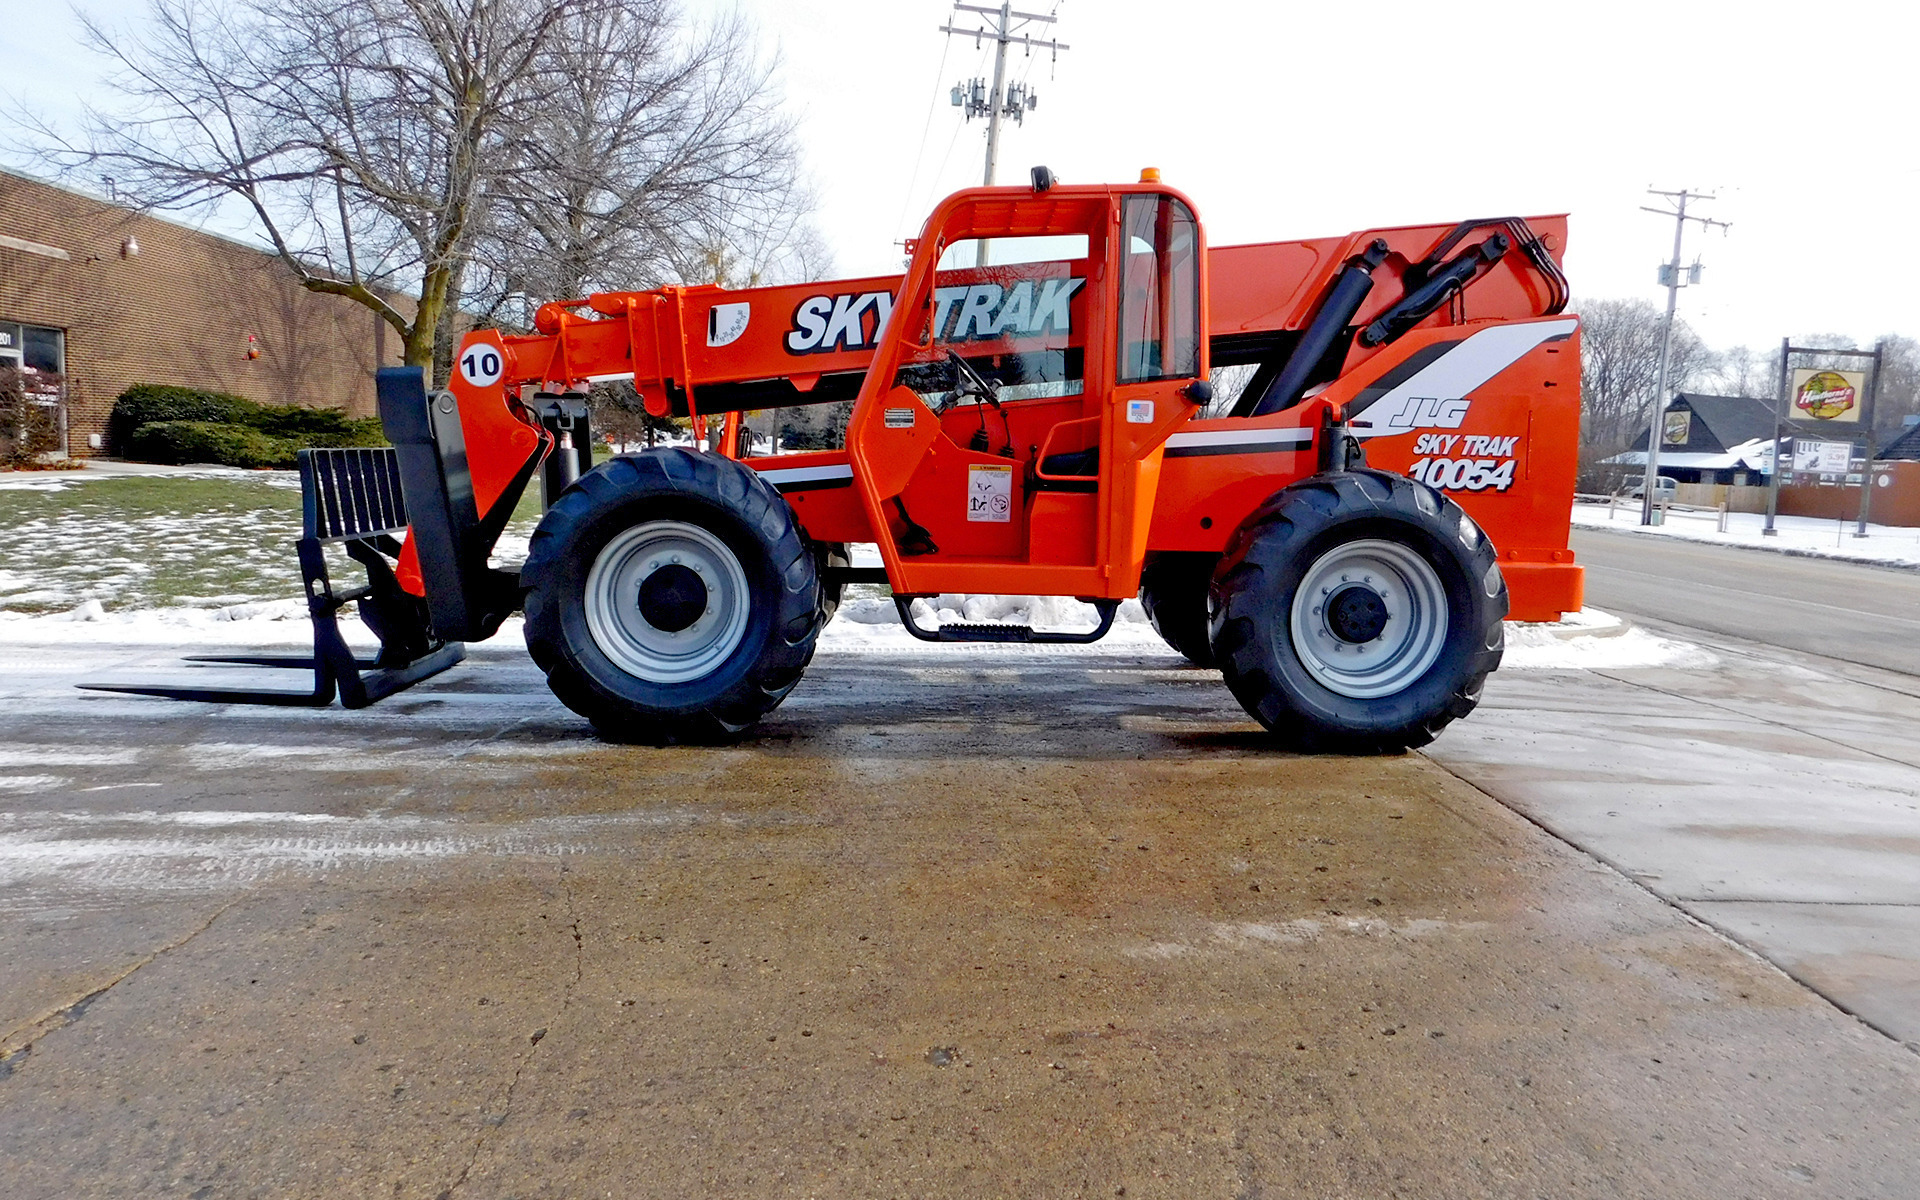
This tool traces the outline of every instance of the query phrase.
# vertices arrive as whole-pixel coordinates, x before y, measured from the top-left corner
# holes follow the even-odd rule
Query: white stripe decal
[[[1313,441],[1313,432],[1308,429],[1296,427],[1181,432],[1171,435],[1166,442],[1168,449],[1271,445],[1306,445]]]
[[[1393,435],[1421,428],[1459,428],[1464,418],[1470,394],[1546,341],[1573,333],[1578,320],[1568,319],[1499,325],[1480,330],[1379,398],[1350,420],[1351,432],[1358,437]]]
[[[784,484],[790,484],[827,481],[852,478],[851,464],[839,464],[813,467],[761,470],[761,477],[777,487]]]
[[[606,382],[632,380],[636,377],[633,371],[621,373],[590,375],[585,377],[588,382]]]

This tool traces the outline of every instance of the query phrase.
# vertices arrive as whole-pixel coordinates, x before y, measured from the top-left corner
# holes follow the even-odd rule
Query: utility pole
[[[1731,224],[1686,214],[1689,200],[1713,200],[1715,196],[1684,190],[1673,192],[1649,188],[1648,193],[1678,202],[1674,208],[1658,208],[1643,206],[1641,210],[1675,218],[1675,233],[1671,261],[1661,267],[1660,282],[1667,287],[1669,294],[1663,325],[1661,355],[1651,412],[1643,489],[1641,525],[1652,525],[1655,505],[1659,450],[1664,434],[1664,415],[1668,401],[1667,390],[1670,367],[1672,329],[1680,287],[1700,282],[1701,267],[1697,260],[1682,281],[1681,268],[1682,242],[1686,221],[1698,222],[1704,229],[1716,226],[1727,230]]]
[[[964,29],[948,24],[939,27],[943,33],[974,36],[977,46],[990,37],[996,44],[994,72],[990,91],[980,77],[955,85],[951,92],[952,104],[963,109],[966,120],[983,115],[989,119],[983,185],[992,186],[995,180],[1002,116],[1010,116],[1018,123],[1023,123],[1025,113],[1037,107],[1037,94],[1024,84],[1007,85],[1005,79],[1007,48],[1010,43],[1021,43],[1031,52],[1036,47],[1051,51],[1057,60],[1057,52],[1071,48],[1065,44],[1019,32],[1032,22],[1050,24],[1056,21],[1055,15],[1013,11],[1010,0],[1005,0],[996,8],[955,1],[954,13],[972,13],[984,18],[978,28]],[[979,244],[977,265],[986,265],[987,244],[984,240]]]

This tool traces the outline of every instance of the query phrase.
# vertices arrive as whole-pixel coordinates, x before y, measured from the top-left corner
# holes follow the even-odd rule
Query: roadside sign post
[[[1855,537],[1866,538],[1870,506],[1872,463],[1875,450],[1873,412],[1884,343],[1869,351],[1792,346],[1789,339],[1783,339],[1772,465],[1764,536],[1777,536],[1776,521],[1782,477],[1795,466],[1793,458],[1797,443],[1783,447],[1789,419],[1800,429],[1811,423],[1832,425],[1865,426],[1865,464],[1861,479],[1862,496]],[[1791,361],[1794,354],[1869,360],[1868,373],[1816,367],[1794,369]],[[1852,466],[1851,461],[1841,473],[1843,486]],[[1802,410],[1803,416],[1790,415],[1789,406]]]
[[[1697,260],[1690,269],[1682,269],[1681,260],[1684,229],[1690,219],[1706,230],[1717,226],[1724,230],[1731,228],[1728,223],[1687,214],[1688,200],[1713,200],[1713,195],[1686,190],[1671,192],[1648,188],[1649,193],[1677,202],[1676,208],[1655,208],[1643,205],[1641,210],[1676,219],[1672,259],[1660,267],[1659,282],[1669,291],[1662,330],[1661,349],[1657,379],[1649,420],[1640,522],[1643,526],[1657,523],[1655,497],[1657,488],[1660,447],[1664,432],[1664,416],[1670,398],[1667,394],[1671,357],[1671,338],[1679,288],[1700,282],[1701,267]]]
[[[1875,405],[1884,345],[1882,340],[1871,353],[1871,372],[1865,394],[1862,420],[1866,427],[1865,456],[1861,479],[1861,504],[1855,538],[1868,537],[1867,529],[1873,485],[1872,481],[1875,450]]]
[[[1763,536],[1777,536],[1776,517],[1782,475],[1787,463],[1783,462],[1782,445],[1786,409],[1790,386],[1790,358],[1792,350],[1790,339],[1783,339],[1781,352],[1779,385],[1777,390],[1776,417],[1771,463],[1768,500]]]

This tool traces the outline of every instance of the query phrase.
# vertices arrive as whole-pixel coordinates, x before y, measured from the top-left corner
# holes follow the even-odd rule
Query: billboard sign
[[[1803,368],[1794,370],[1792,384],[1792,416],[1796,419],[1835,424],[1856,424],[1860,422],[1865,393],[1865,373],[1818,368]]]
[[[1852,442],[1805,439],[1795,439],[1792,470],[1799,473],[1846,473],[1850,468],[1853,452]]]

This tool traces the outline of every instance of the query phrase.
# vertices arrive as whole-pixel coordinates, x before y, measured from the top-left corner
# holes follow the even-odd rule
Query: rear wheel
[[[740,732],[782,701],[810,659],[820,621],[815,561],[785,501],[752,471],[724,458],[674,448],[615,459],[582,476],[551,508],[536,530],[523,573],[528,648],[557,696],[611,740],[710,740]]]
[[[1139,600],[1155,630],[1175,650],[1200,667],[1214,666],[1208,626],[1208,592],[1210,579],[1219,555],[1199,552],[1170,552],[1157,555],[1143,569]]]
[[[1432,487],[1388,472],[1359,470],[1315,477],[1281,491],[1247,519],[1229,546],[1213,584],[1212,645],[1228,685],[1249,713],[1283,740],[1302,749],[1360,753],[1389,752],[1427,744],[1450,722],[1476,707],[1485,678],[1501,661],[1508,597],[1492,548],[1471,518]]]

